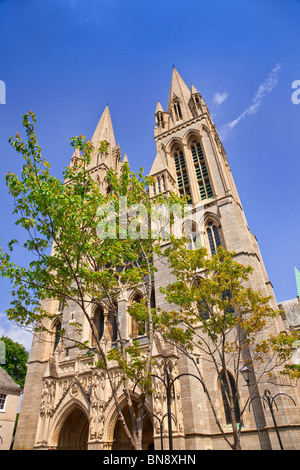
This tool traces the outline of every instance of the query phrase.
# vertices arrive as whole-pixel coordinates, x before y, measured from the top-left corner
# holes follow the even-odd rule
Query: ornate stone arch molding
[[[202,139],[202,134],[200,130],[195,128],[196,129],[189,129],[184,135],[182,139],[183,146],[184,145],[189,145],[191,140],[194,138],[195,138],[201,141]]]
[[[135,300],[139,300],[141,301],[145,299],[146,294],[139,288],[133,291],[130,295],[128,300],[127,307],[130,308]],[[128,311],[129,318],[128,327],[128,333],[131,337],[135,338],[139,336],[137,323],[136,322],[132,316],[131,316]]]
[[[114,433],[115,427],[117,423],[118,419],[118,413],[114,401],[112,401],[106,415],[106,423],[104,429],[104,434],[107,438],[107,442],[113,443]],[[122,394],[119,398],[119,403],[122,411],[126,407],[127,403],[125,394]],[[145,402],[145,416],[147,412],[151,414],[152,410],[149,403]],[[133,397],[133,401],[138,401],[139,395],[135,393]],[[150,417],[152,422],[151,415]]]
[[[231,368],[227,366],[224,370],[224,368],[219,371],[219,374],[216,374],[215,379],[216,383],[215,388],[217,390],[219,406],[225,425],[231,424],[231,418],[227,408],[229,406],[225,403],[222,391],[222,378],[226,371],[228,375],[231,386],[233,386],[236,394],[238,394],[237,385],[237,380],[236,375]],[[240,414],[240,409],[239,400],[237,400],[235,408],[235,412],[237,421],[239,422]]]
[[[213,382],[214,384],[214,390],[218,391],[219,392],[221,388],[220,385],[220,377],[223,372],[224,374],[224,370],[223,368],[219,370],[219,376],[216,371]],[[227,366],[226,369],[229,375],[230,374],[236,381],[236,377],[235,373],[232,368],[231,368]]]
[[[204,220],[205,242],[206,247],[209,253],[212,249],[210,243],[214,244],[216,248],[221,245],[224,249],[226,246],[220,219],[217,215],[211,212],[206,212],[205,215]],[[209,236],[214,238],[209,242]],[[219,237],[217,242],[216,237]],[[215,234],[211,235],[213,231]],[[207,233],[210,231],[210,234]]]
[[[226,176],[223,161],[225,152],[218,135],[215,130],[211,130],[206,124],[202,124],[200,128],[201,135],[205,153],[209,157],[213,171],[212,171],[211,175],[216,192],[216,194],[222,195],[223,193],[226,194],[230,191],[229,183]],[[220,159],[220,153],[223,155]]]
[[[94,299],[91,307],[91,318],[95,318],[94,317],[96,311],[99,307],[103,309],[103,311],[105,307],[104,306],[103,302],[99,301],[96,300],[98,299]]]
[[[205,121],[201,123],[199,131],[200,134],[203,138],[203,133],[206,132],[209,136],[211,133],[210,129],[208,125]]]
[[[206,137],[208,141],[214,156],[216,159],[217,153],[216,151],[214,137],[211,130],[209,128],[205,123],[202,123],[199,130],[199,134],[201,137],[201,142],[204,147],[205,152],[207,155],[207,153],[210,149],[207,148],[207,142],[205,142]]]
[[[73,397],[58,410],[54,419],[52,422],[51,427],[49,431],[49,446],[53,448],[57,447],[59,440],[60,433],[65,422],[69,415],[75,410],[79,408],[83,413],[86,417],[89,422],[89,415],[87,405],[80,400],[80,398],[75,398]]]
[[[145,293],[140,289],[135,289],[130,295],[128,301],[128,306],[131,306],[136,297],[144,298],[145,297]]]
[[[183,143],[181,138],[174,136],[173,136],[166,145],[165,147],[166,151],[167,152],[171,154],[171,153],[177,145],[178,146],[181,148],[183,148]]]
[[[214,213],[210,211],[206,211],[204,217],[204,223],[207,224],[210,220],[214,222],[217,226],[217,227],[221,229],[221,222],[219,217]]]

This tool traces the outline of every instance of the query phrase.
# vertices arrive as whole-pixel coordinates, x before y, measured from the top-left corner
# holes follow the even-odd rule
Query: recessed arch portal
[[[118,419],[117,419],[114,426],[113,437],[112,450],[132,450],[132,447],[129,441],[122,425]],[[154,440],[153,436],[154,432],[152,421],[149,415],[145,414],[143,422],[143,431],[142,450],[150,450],[154,449]],[[132,432],[132,428],[129,410],[128,405],[125,405],[122,411],[124,417],[129,430]],[[138,405],[135,401],[134,406]]]
[[[65,418],[60,430],[56,450],[88,450],[88,438],[89,424],[88,419],[86,415],[79,406],[75,406],[69,413]]]

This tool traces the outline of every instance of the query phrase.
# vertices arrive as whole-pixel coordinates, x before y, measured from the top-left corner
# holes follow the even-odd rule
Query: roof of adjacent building
[[[0,388],[4,388],[14,390],[19,390],[21,393],[21,388],[1,366],[0,368]]]

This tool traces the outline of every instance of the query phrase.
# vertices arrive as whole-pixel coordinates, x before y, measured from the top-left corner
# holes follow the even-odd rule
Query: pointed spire
[[[76,149],[75,147],[74,152],[72,156],[72,159],[80,158],[80,151],[77,147]]]
[[[169,94],[168,105],[167,111],[170,113],[171,105],[174,95],[178,97],[181,101],[183,107],[184,107],[186,118],[190,118],[193,117],[189,108],[188,104],[191,96],[191,92],[182,78],[179,74],[174,65],[172,74],[171,83]]]
[[[94,133],[93,138],[92,136],[91,142],[94,146],[96,149],[99,144],[100,141],[105,141],[109,143],[112,148],[116,146],[116,145],[113,128],[110,114],[109,109],[107,104]]]
[[[158,112],[164,112],[164,111],[160,102],[161,101],[158,101],[155,112],[155,114]]]
[[[122,168],[125,164],[128,164],[129,169],[130,167],[128,158],[127,153],[125,153],[122,164]]]
[[[198,90],[197,90],[193,84],[191,86],[191,94],[199,94]]]
[[[300,273],[294,264],[295,277],[296,281],[297,293],[297,295],[300,299]]]

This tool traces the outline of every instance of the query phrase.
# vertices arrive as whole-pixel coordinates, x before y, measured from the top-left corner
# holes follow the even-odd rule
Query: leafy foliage
[[[161,289],[167,300],[178,307],[175,311],[156,311],[155,325],[167,341],[177,346],[180,351],[192,360],[203,383],[205,383],[205,377],[195,358],[201,357],[202,363],[206,362],[216,371],[229,407],[233,429],[233,439],[232,443],[224,431],[216,410],[216,405],[210,393],[209,386],[205,387],[217,423],[225,439],[232,448],[236,449],[240,448],[240,435],[241,427],[236,420],[236,411],[239,400],[238,389],[240,371],[245,363],[252,371],[256,371],[256,381],[273,381],[279,373],[292,380],[299,378],[299,369],[288,362],[291,357],[293,343],[299,338],[299,332],[293,331],[278,334],[275,324],[276,319],[280,319],[280,313],[271,307],[271,298],[254,291],[249,285],[253,270],[252,266],[243,266],[235,260],[235,254],[220,247],[215,255],[208,257],[206,249],[189,250],[185,240],[173,240],[172,245],[164,252],[176,281]],[[236,388],[232,388],[232,384],[227,370],[229,366],[234,371]]]
[[[27,363],[29,354],[23,345],[20,344],[5,336],[1,336],[0,339],[5,345],[5,363],[0,365],[15,381],[22,389],[24,386],[25,379],[27,368]]]
[[[84,354],[91,354],[89,341],[81,341],[80,333],[83,321],[87,322],[96,341],[95,356],[96,364],[107,371],[119,416],[132,445],[136,446],[137,427],[142,428],[140,418],[133,422],[132,434],[125,425],[110,369],[117,365],[123,372],[128,405],[132,407],[129,389],[132,380],[137,380],[142,394],[150,393],[151,385],[149,378],[151,373],[153,337],[153,324],[150,300],[154,270],[153,257],[161,254],[160,243],[151,241],[151,233],[144,234],[145,227],[134,214],[120,206],[122,200],[126,199],[128,209],[143,204],[146,221],[150,221],[152,206],[167,202],[166,198],[160,194],[155,201],[149,201],[148,186],[154,182],[152,178],[145,176],[142,169],[136,174],[130,171],[128,164],[124,164],[120,175],[110,169],[107,174],[107,182],[110,188],[109,194],[102,193],[97,183],[92,177],[90,167],[94,153],[104,154],[107,150],[107,144],[101,141],[96,149],[81,135],[71,139],[75,157],[69,166],[64,170],[64,182],[51,175],[51,164],[44,159],[35,134],[36,116],[30,111],[23,118],[26,140],[18,134],[9,141],[24,161],[20,176],[9,172],[6,176],[6,183],[14,201],[14,213],[17,217],[16,225],[24,229],[28,239],[21,243],[15,238],[9,243],[7,252],[0,250],[0,274],[10,280],[13,286],[11,307],[6,312],[9,318],[20,325],[53,333],[52,328],[54,321],[60,317],[60,312],[53,313],[47,306],[49,300],[55,300],[63,306],[73,303],[82,313],[82,320],[72,322],[75,333],[70,337],[65,329],[61,328],[56,332],[76,342]],[[129,346],[123,336],[115,306],[124,288],[133,290],[142,285],[146,293],[142,318],[139,306],[132,306],[132,312],[138,322],[147,322],[149,341],[146,351],[141,351],[136,342]],[[100,303],[114,319],[118,332],[118,340],[115,348],[107,352],[101,343],[91,317],[91,308]],[[20,246],[28,252],[32,260],[28,267],[15,264],[13,258],[15,246]],[[117,216],[112,220],[108,220],[109,207],[114,207]],[[105,233],[113,236],[99,236],[99,224]],[[127,220],[125,227],[122,219],[125,215]],[[171,202],[179,199],[171,196]],[[137,416],[133,409],[132,416]]]

